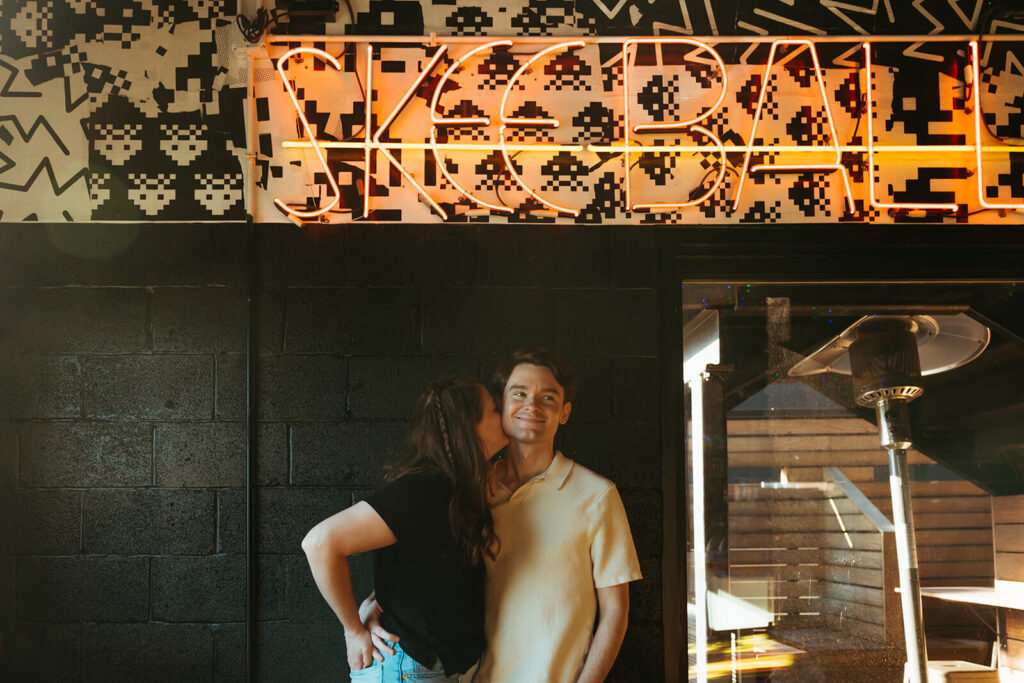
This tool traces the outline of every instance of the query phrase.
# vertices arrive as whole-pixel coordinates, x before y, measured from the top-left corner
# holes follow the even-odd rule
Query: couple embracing
[[[409,456],[389,472],[387,484],[360,502],[316,525],[301,543],[319,590],[343,624],[352,681],[400,682],[404,680],[473,681],[503,683],[602,681],[612,667],[627,628],[628,583],[642,577],[622,502],[614,484],[554,450],[555,433],[569,418],[577,383],[571,368],[556,353],[542,349],[517,352],[495,372],[499,404],[476,378],[452,377],[427,387],[414,410],[409,430]],[[373,550],[375,590],[359,609],[355,602],[347,556]]]

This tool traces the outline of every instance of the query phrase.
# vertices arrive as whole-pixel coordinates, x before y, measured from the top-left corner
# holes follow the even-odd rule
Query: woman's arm
[[[378,513],[364,500],[320,522],[308,532],[301,544],[319,590],[344,627],[350,669],[357,670],[370,666],[375,658],[381,657],[374,647],[369,632],[361,622],[353,591],[348,560],[348,556],[395,544],[397,539]]]

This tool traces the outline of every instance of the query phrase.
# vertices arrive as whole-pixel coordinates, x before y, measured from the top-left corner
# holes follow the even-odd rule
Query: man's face
[[[502,404],[502,427],[512,440],[524,444],[552,442],[559,426],[567,422],[571,409],[571,404],[564,401],[564,391],[549,368],[522,362],[514,368],[505,386]]]

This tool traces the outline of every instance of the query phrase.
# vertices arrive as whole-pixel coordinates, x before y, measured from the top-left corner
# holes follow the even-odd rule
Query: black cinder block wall
[[[0,673],[5,680],[245,680],[245,458],[247,246],[243,225],[0,225]],[[562,352],[582,374],[581,390],[559,445],[568,455],[618,482],[628,512],[646,578],[632,587],[631,622],[613,680],[662,680],[660,397],[655,234],[645,228],[458,226],[256,226],[257,232],[258,548],[256,667],[259,680],[339,681],[346,673],[342,629],[316,591],[298,544],[309,526],[358,499],[379,483],[383,466],[402,455],[405,421],[423,384],[445,373],[466,372],[487,378],[501,357],[521,346],[549,346]],[[370,562],[357,557],[353,571],[360,598],[371,586]]]

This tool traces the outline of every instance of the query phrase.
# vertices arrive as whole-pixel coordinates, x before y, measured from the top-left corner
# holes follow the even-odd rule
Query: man
[[[496,372],[496,387],[502,391],[502,425],[510,440],[508,456],[496,463],[492,513],[501,548],[496,558],[487,562],[485,626],[487,645],[477,680],[514,683],[519,682],[602,681],[615,661],[626,630],[629,599],[627,583],[642,577],[622,502],[613,483],[555,451],[554,440],[558,428],[569,420],[577,381],[567,363],[548,350],[519,351]]]
[[[621,499],[613,483],[555,451],[554,439],[559,427],[568,421],[578,381],[565,361],[549,350],[518,351],[496,371],[495,384],[501,395],[502,425],[510,440],[507,456],[495,463],[491,488],[492,515],[501,547],[495,559],[486,559],[485,631],[487,647],[475,677],[469,672],[462,679],[488,683],[587,683],[603,681],[614,663],[626,631],[629,604],[628,583],[641,578],[638,560]],[[370,596],[361,611],[379,649],[391,652],[384,639],[396,639],[378,626],[379,608]]]

